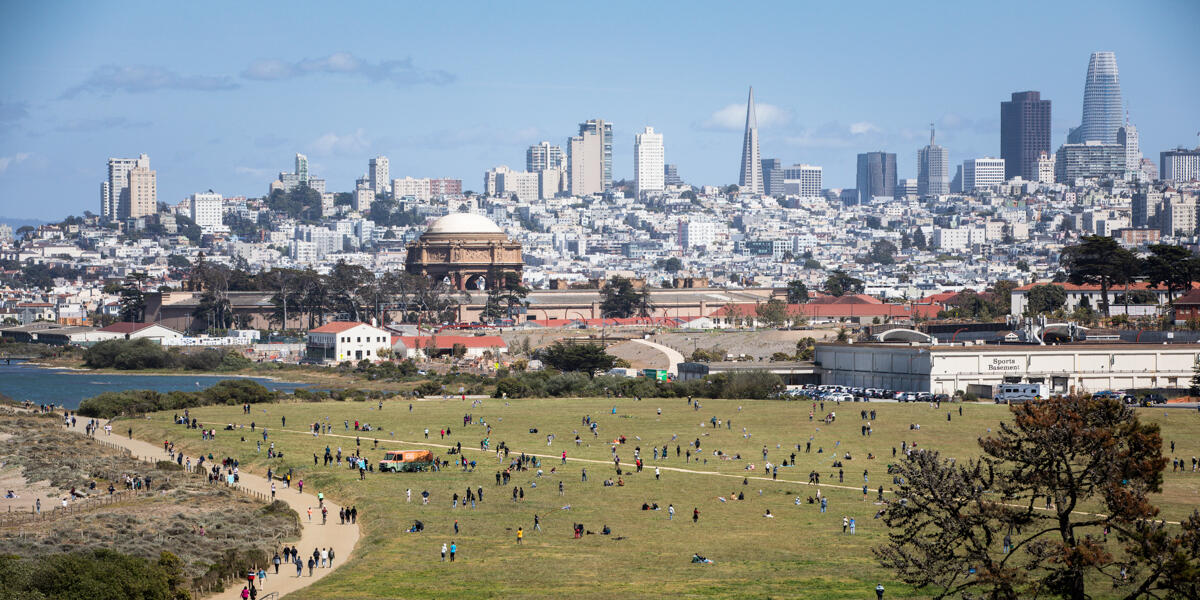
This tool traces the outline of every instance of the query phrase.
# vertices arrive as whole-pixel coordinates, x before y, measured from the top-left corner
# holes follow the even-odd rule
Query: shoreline
[[[184,377],[194,376],[207,377],[240,378],[262,379],[280,383],[285,383],[301,385],[319,385],[311,382],[282,379],[277,376],[257,374],[247,374],[239,372],[222,373],[214,372],[188,372],[156,370],[136,370],[126,371],[115,369],[92,369],[81,367],[62,366],[38,362],[32,361],[23,361],[23,364],[35,365],[40,368],[67,371],[73,374],[120,375],[137,376],[161,376]]]

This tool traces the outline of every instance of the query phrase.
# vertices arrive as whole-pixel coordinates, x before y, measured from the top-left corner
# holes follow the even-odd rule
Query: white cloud
[[[349,53],[339,52],[321,58],[300,60],[295,62],[289,62],[277,59],[263,59],[254,62],[240,74],[246,79],[270,81],[295,78],[313,74],[331,74],[358,75],[372,82],[388,81],[398,87],[419,84],[443,85],[455,81],[454,74],[438,69],[427,69],[416,66],[411,58],[385,60],[375,63],[361,59]]]
[[[370,142],[367,137],[364,129],[360,128],[354,132],[342,135],[331,132],[323,135],[309,144],[316,154],[331,155],[329,154],[348,155],[364,152],[370,147]]]
[[[206,91],[229,90],[239,87],[237,83],[226,76],[183,75],[160,66],[135,65],[130,66],[104,65],[96,69],[81,83],[63,92],[62,98],[72,98],[85,93],[94,93],[109,95],[117,92],[136,93],[143,93],[161,90],[187,90]]]
[[[703,129],[726,130],[740,131],[744,129],[746,117],[746,104],[731,104],[714,112],[700,125]],[[755,103],[757,125],[761,129],[785,125],[791,122],[792,116],[788,109],[765,103]]]
[[[882,130],[871,122],[861,121],[850,124],[849,130],[852,135],[861,135],[869,133],[877,133]]]
[[[0,174],[4,174],[10,166],[18,164],[26,160],[31,157],[31,153],[19,153],[8,157],[0,157]]]

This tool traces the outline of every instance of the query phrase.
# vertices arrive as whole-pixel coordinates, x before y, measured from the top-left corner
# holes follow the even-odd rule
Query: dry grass
[[[124,474],[151,476],[154,492],[91,510],[37,522],[0,529],[0,553],[31,557],[105,547],[131,555],[154,559],[163,551],[171,551],[183,560],[188,577],[201,578],[232,549],[244,556],[272,554],[282,541],[299,535],[296,515],[264,510],[264,504],[215,485],[208,484],[202,476],[175,471],[168,472],[103,447],[78,434],[60,429],[57,420],[26,417],[0,417],[0,430],[9,436],[0,440],[0,455],[6,456],[10,468],[19,470],[26,481],[46,481],[59,496],[65,496],[72,486],[91,496],[106,496],[109,483],[119,490],[124,489]],[[50,511],[57,503],[43,503],[43,511]]]

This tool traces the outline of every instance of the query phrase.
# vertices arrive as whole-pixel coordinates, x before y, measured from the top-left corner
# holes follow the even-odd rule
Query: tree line
[[[332,316],[361,323],[375,318],[380,323],[394,318],[402,322],[441,322],[457,320],[459,306],[472,300],[470,293],[457,290],[447,282],[405,272],[387,272],[379,276],[364,267],[340,261],[326,275],[311,269],[275,268],[252,274],[241,260],[232,267],[204,260],[202,255],[191,270],[184,289],[201,292],[193,316],[206,322],[210,328],[226,329],[241,325],[229,299],[229,292],[254,291],[271,293],[272,310],[270,320],[284,328],[299,317],[309,328],[319,326]],[[516,278],[516,287],[509,286],[514,280],[500,272],[494,276],[508,286],[488,297],[506,308],[522,299],[527,291]]]

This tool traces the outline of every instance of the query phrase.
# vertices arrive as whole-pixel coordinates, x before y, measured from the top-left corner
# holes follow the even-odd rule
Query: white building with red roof
[[[390,351],[392,344],[392,336],[388,331],[363,323],[354,322],[334,321],[308,331],[306,350],[306,358],[311,361],[326,363],[337,363],[345,361],[355,362],[366,359],[374,362],[381,359],[380,350]]]

